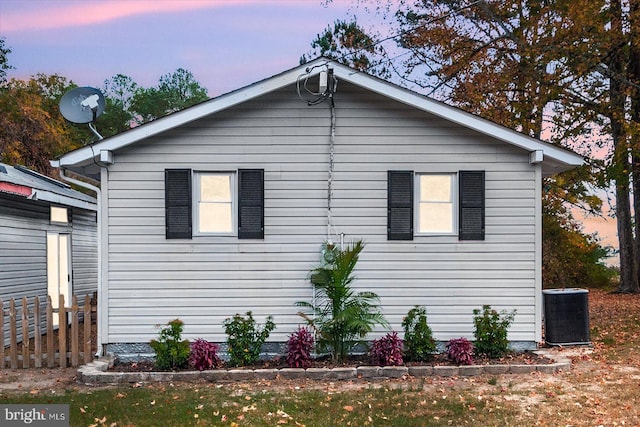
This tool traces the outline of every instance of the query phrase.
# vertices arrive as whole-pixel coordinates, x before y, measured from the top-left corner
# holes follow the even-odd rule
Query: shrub
[[[516,309],[509,313],[503,310],[499,313],[488,305],[484,305],[481,313],[480,309],[473,309],[474,321],[474,328],[475,346],[477,354],[484,355],[491,358],[498,358],[504,356],[508,351],[509,347],[509,343],[507,339],[507,333],[516,313]]]
[[[330,352],[333,360],[338,361],[344,359],[352,348],[363,340],[368,333],[378,324],[386,327],[387,323],[377,304],[379,298],[374,292],[355,292],[350,285],[356,279],[352,274],[365,244],[361,241],[357,241],[342,250],[331,244],[324,244],[324,264],[311,271],[310,280],[314,287],[315,299],[313,303],[299,301],[296,305],[304,307],[311,313],[298,312],[316,332],[317,343],[319,352]]]
[[[397,366],[403,364],[402,352],[403,340],[399,338],[395,331],[387,334],[383,337],[374,341],[370,350],[370,354],[372,363],[383,366]]]
[[[265,325],[262,330],[258,327],[252,315],[252,311],[248,311],[245,318],[237,313],[232,319],[227,318],[224,322],[225,332],[227,335],[228,350],[230,359],[229,363],[233,366],[245,366],[255,364],[259,359],[261,348],[264,343],[275,326],[271,316],[267,317]]]
[[[219,349],[218,345],[200,338],[191,343],[191,350],[189,358],[189,364],[196,369],[201,371],[216,368],[222,366],[222,362],[217,353]]]
[[[427,325],[426,308],[415,305],[402,320],[402,326],[404,330],[404,354],[406,359],[412,361],[430,361],[436,351],[436,343],[432,335],[432,329]]]
[[[291,334],[287,343],[287,362],[290,367],[299,368],[307,368],[311,366],[311,355],[314,345],[314,337],[309,328],[299,327],[298,330]]]
[[[472,342],[465,338],[461,337],[462,338],[452,339],[446,344],[446,350],[448,359],[454,363],[460,365],[469,365],[473,363],[474,346]]]
[[[155,363],[158,370],[174,370],[183,368],[187,365],[190,352],[189,340],[182,340],[181,336],[184,325],[180,319],[175,319],[167,323],[167,326],[161,329],[157,340],[151,340],[150,344],[156,354],[156,359]]]

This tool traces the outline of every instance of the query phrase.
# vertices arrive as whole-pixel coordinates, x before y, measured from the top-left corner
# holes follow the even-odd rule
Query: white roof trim
[[[231,107],[270,92],[295,83],[299,76],[315,66],[326,64],[333,68],[336,77],[416,108],[498,139],[531,152],[542,149],[546,161],[550,159],[560,170],[567,169],[560,166],[581,166],[585,160],[575,153],[528,136],[481,118],[396,85],[329,60],[321,58],[301,66],[235,91],[228,93],[130,130],[92,145],[81,148],[59,157],[59,166],[68,167],[80,164],[99,155],[102,150],[115,150],[211,114]]]

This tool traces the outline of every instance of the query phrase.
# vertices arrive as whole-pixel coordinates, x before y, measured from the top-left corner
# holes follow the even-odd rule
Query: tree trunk
[[[629,41],[628,78],[632,86],[631,91],[631,109],[630,113],[632,124],[630,138],[631,157],[632,161],[631,167],[633,182],[633,198],[635,233],[635,258],[637,278],[638,283],[640,283],[640,177],[640,27],[640,0],[630,0],[629,5]]]
[[[626,97],[625,89],[629,58],[625,49],[627,45],[627,40],[623,30],[623,12],[621,0],[611,0],[611,21],[610,38],[613,42],[610,47],[608,66],[612,73],[609,84],[610,94],[610,105],[609,118],[611,122],[611,134],[614,146],[613,165],[614,176],[616,189],[616,208],[619,243],[620,269],[621,271],[618,292],[629,293],[640,293],[640,288],[638,282],[637,268],[635,252],[635,244],[632,227],[632,222],[630,192],[630,183],[631,167],[629,159],[629,139],[624,127],[626,115],[625,105]]]

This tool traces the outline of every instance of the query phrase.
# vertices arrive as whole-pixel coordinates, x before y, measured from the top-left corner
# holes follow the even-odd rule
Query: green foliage
[[[275,324],[270,316],[267,317],[264,328],[260,329],[252,315],[252,311],[247,311],[245,317],[237,313],[231,318],[227,318],[224,322],[225,332],[227,336],[228,351],[230,359],[230,365],[235,366],[246,366],[251,365],[258,361],[263,343],[265,342],[269,335],[275,328]]]
[[[191,72],[182,68],[178,68],[175,72],[164,75],[160,78],[157,86],[149,88],[139,88],[135,91],[131,100],[131,109],[134,113],[133,118],[140,123],[144,123],[183,109],[204,101],[208,99],[206,88],[202,87],[195,79]]]
[[[7,70],[15,68],[9,64],[8,59],[8,55],[13,51],[8,47],[6,47],[5,42],[5,38],[0,36],[0,88],[7,82],[6,76]]]
[[[410,361],[430,361],[436,351],[436,343],[432,335],[432,331],[427,322],[427,313],[425,308],[420,306],[414,306],[402,320],[402,326],[404,330],[404,350],[405,358]]]
[[[330,58],[359,70],[368,71],[372,64],[372,61],[370,57],[376,53],[376,46],[373,38],[369,35],[360,27],[356,21],[347,22],[340,20],[336,20],[331,28],[330,24],[321,34],[318,34],[311,44],[312,51],[302,56],[300,63],[307,63],[307,57],[313,59],[320,56]]]
[[[299,313],[316,332],[318,348],[320,352],[330,352],[334,361],[338,361],[344,359],[352,348],[364,339],[367,334],[377,325],[388,325],[377,304],[379,300],[378,296],[372,292],[355,292],[351,286],[355,278],[353,273],[364,245],[363,241],[358,241],[353,244],[349,245],[343,250],[329,244],[324,245],[324,264],[311,271],[310,280],[314,286],[315,302],[299,302],[295,304],[305,308],[309,311]]]
[[[584,233],[581,226],[564,206],[556,206],[554,210],[551,204],[545,204],[543,211],[543,243],[542,247],[543,257],[543,288],[579,287],[602,288],[609,288],[617,275],[616,271],[604,264],[604,260],[611,255],[613,249],[601,246],[597,234],[588,235]]]
[[[508,313],[504,310],[499,313],[488,305],[484,305],[482,309],[474,309],[473,313],[475,345],[476,353],[480,355],[485,355],[491,358],[498,358],[503,356],[508,352],[509,344],[507,337],[508,330],[514,319],[517,310]]]
[[[190,353],[190,345],[188,340],[182,340],[182,333],[184,325],[180,319],[175,319],[167,323],[167,326],[161,329],[157,340],[152,340],[150,344],[156,354],[156,367],[160,370],[175,370],[183,368],[187,365]]]
[[[130,129],[135,122],[134,117],[135,113],[131,107],[132,98],[140,88],[131,77],[122,74],[118,74],[104,81],[103,92],[105,97],[106,105],[104,113],[98,118],[97,124],[101,134],[105,137],[112,136]]]

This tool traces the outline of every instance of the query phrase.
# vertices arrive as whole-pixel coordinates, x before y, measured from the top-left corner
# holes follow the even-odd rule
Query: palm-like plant
[[[345,358],[351,349],[379,324],[386,327],[387,323],[378,306],[379,298],[374,292],[356,292],[352,289],[351,284],[355,278],[352,273],[359,259],[359,255],[365,246],[361,240],[347,246],[343,251],[329,243],[325,245],[325,263],[311,271],[310,280],[314,286],[315,298],[314,303],[304,302],[298,302],[296,305],[306,308],[307,312],[298,313],[315,330],[318,352],[330,352],[334,361],[339,361]]]

